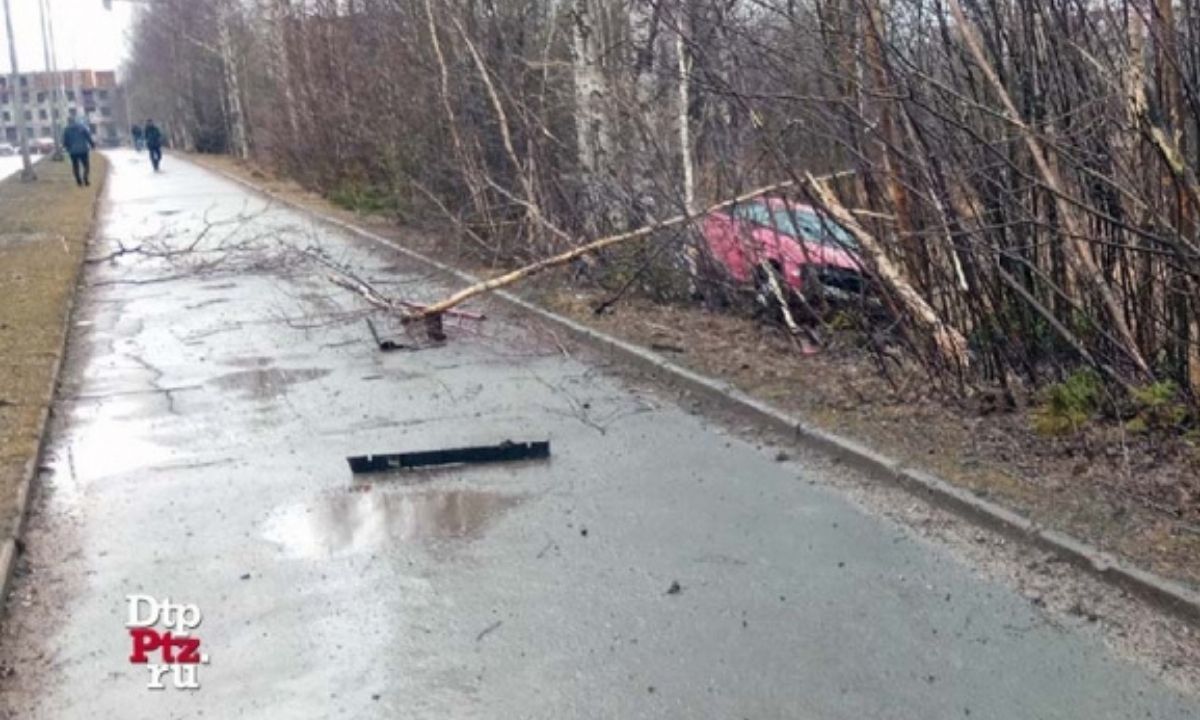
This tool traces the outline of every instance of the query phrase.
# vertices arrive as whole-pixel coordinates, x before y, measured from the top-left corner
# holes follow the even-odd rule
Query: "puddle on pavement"
[[[247,397],[259,399],[269,399],[283,394],[289,386],[306,382],[329,375],[331,370],[312,368],[291,369],[273,368],[261,368],[230,373],[216,377],[208,382],[223,389],[239,391]]]
[[[281,546],[287,555],[303,558],[324,558],[373,550],[397,542],[430,542],[474,539],[478,537],[501,515],[523,501],[523,497],[467,489],[409,492],[384,492],[368,489],[360,492],[347,492],[321,497],[310,503],[290,506],[272,513],[265,525],[264,538]]]
[[[223,361],[223,364],[235,367],[246,368],[264,368],[270,366],[274,363],[274,358],[263,356],[245,356]]]
[[[142,477],[155,465],[178,459],[179,452],[150,439],[155,435],[153,418],[130,420],[118,419],[112,409],[100,404],[78,404],[70,409],[70,419],[65,422],[69,429],[58,428],[54,433],[59,436],[44,456],[43,464],[52,468],[52,477],[44,482],[44,487],[50,490],[48,497],[57,509],[75,513],[84,511],[88,486],[94,482],[119,477]]]

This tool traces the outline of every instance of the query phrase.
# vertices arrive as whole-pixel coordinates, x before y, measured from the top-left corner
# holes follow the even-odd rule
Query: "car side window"
[[[858,249],[857,243],[849,233],[842,227],[829,218],[806,213],[801,222],[806,233],[810,233],[814,238],[820,238],[821,243],[828,246],[852,249]]]
[[[736,205],[733,211],[733,217],[737,219],[746,221],[763,226],[770,226],[772,221],[769,211],[762,204],[751,204]]]

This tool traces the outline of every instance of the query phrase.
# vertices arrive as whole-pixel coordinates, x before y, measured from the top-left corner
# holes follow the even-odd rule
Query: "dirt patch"
[[[1164,576],[1200,586],[1200,452],[1184,443],[1131,435],[1117,427],[1101,426],[1066,440],[1049,439],[1033,432],[1028,408],[1007,410],[984,403],[956,404],[934,394],[920,372],[894,373],[886,380],[865,350],[849,335],[814,356],[800,357],[782,331],[748,318],[691,307],[668,306],[637,298],[624,299],[603,316],[591,311],[605,296],[593,289],[563,289],[561,277],[551,274],[514,289],[518,294],[580,322],[643,346],[663,348],[673,361],[707,375],[728,380],[744,392],[805,418],[821,428],[859,440],[912,466],[922,468],[1016,510],[1043,525],[1069,533]],[[350,212],[291,182],[225,158],[202,156],[200,162],[237,175],[284,198],[356,224],[413,249],[475,274],[491,274],[502,267],[483,264],[451,236],[397,225],[393,219]]]
[[[63,346],[68,310],[95,218],[96,201],[108,168],[104,157],[93,155],[92,176],[96,180],[91,187],[76,187],[68,163],[45,161],[37,165],[38,181],[24,184],[15,175],[0,183],[0,403],[0,534],[10,535],[16,515],[15,496],[26,465],[39,449],[41,416],[52,400],[53,369]]]

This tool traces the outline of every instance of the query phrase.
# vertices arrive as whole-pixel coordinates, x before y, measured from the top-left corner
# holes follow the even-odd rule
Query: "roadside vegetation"
[[[53,370],[62,350],[69,307],[95,218],[96,203],[107,169],[105,158],[98,153],[92,155],[92,186],[77,188],[68,162],[43,161],[37,165],[38,181],[24,184],[15,176],[0,182],[0,531],[7,538],[15,517],[14,496],[27,466],[37,452],[42,431],[41,416],[52,400]]]
[[[538,289],[559,308],[675,348],[686,361],[742,378],[778,402],[908,454],[957,467],[951,474],[1028,512],[1087,528],[1124,527],[1129,551],[1156,559],[1193,557],[1200,530],[1200,108],[1200,7],[1195,0],[1000,2],[965,0],[526,0],[490,3],[378,0],[241,3],[199,0],[143,7],[135,25],[130,79],[138,112],[164,120],[175,146],[245,159],[357,212],[425,228],[431,248],[489,272],[519,268],[602,238],[624,235],[765,187],[767,195],[814,207],[848,231],[869,281],[869,288],[837,308],[799,296],[787,283],[736,283],[712,254],[701,222],[683,222],[575,259]],[[759,333],[708,336],[736,319]]]

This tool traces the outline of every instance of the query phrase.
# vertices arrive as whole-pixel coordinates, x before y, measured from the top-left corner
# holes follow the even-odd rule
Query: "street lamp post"
[[[3,0],[6,28],[10,54],[11,72],[11,81],[9,90],[13,96],[23,168],[20,176],[22,181],[29,182],[37,179],[29,153],[29,141],[26,131],[25,106],[22,96],[20,85],[20,77],[17,53],[9,0]]]

